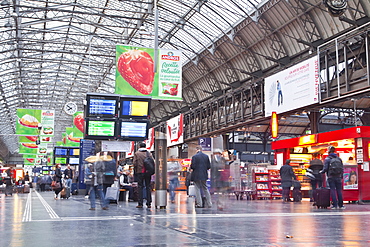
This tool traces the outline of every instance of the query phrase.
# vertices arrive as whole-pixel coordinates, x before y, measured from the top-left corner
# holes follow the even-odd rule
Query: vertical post
[[[167,205],[167,145],[166,134],[161,132],[155,132],[155,159],[156,163],[155,170],[155,208],[165,209]]]
[[[154,39],[154,73],[157,73],[158,61],[158,19],[159,19],[158,15],[157,0],[154,0],[154,32],[155,30]]]

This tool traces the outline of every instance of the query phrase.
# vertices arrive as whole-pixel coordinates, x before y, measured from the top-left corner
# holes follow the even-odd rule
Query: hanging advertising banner
[[[21,109],[17,109],[16,135],[38,136],[36,135],[45,136],[54,136],[54,123],[55,115],[54,110],[49,110],[27,109]],[[40,126],[40,130],[38,129]]]
[[[317,58],[314,57],[307,60],[278,73],[266,78],[265,81],[265,116],[268,117],[272,115],[272,111],[278,114],[299,108],[319,102],[319,86],[318,69]]]
[[[130,151],[128,152],[126,152],[126,158],[130,158],[134,156],[135,150],[135,143],[133,140],[130,145]]]
[[[167,147],[173,146],[175,145],[182,144],[183,142],[183,114],[180,114],[180,115],[171,119],[166,122],[167,128]]]
[[[83,135],[80,130],[79,130],[75,127],[66,127],[66,146],[73,147],[79,147],[80,145],[80,141],[83,137]]]
[[[149,151],[154,151],[155,134],[155,132],[154,128],[150,128],[148,132],[148,139],[144,142],[146,143],[146,147],[148,150]]]
[[[82,110],[81,112],[76,112],[73,116],[73,126],[77,128],[81,133],[82,134],[78,134],[78,131],[75,131],[76,136],[80,137],[81,136],[82,138],[84,131],[84,118]]]
[[[116,94],[137,96],[150,96],[154,99],[163,100],[182,100],[182,52],[177,50],[168,50],[160,49],[158,50],[157,73],[155,73],[154,66],[154,56],[155,50],[152,48],[137,47],[125,45],[116,45],[116,79],[115,92]]]

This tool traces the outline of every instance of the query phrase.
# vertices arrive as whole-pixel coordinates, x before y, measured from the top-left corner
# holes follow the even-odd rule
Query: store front
[[[305,170],[309,167],[309,163],[314,153],[318,153],[321,160],[323,160],[328,156],[327,147],[331,145],[336,147],[336,152],[342,160],[344,165],[343,192],[344,201],[357,201],[370,200],[370,172],[369,168],[370,152],[370,126],[359,126],[328,132],[315,134],[294,138],[272,142],[272,148],[275,152],[275,164],[279,167],[283,165],[286,159],[291,159],[291,164],[298,178],[302,183],[302,190],[309,190],[309,180],[304,176]]]

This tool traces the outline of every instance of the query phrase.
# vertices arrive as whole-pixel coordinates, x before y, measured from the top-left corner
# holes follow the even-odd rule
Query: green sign
[[[54,136],[54,119],[55,115],[54,110],[48,110],[26,109],[17,109],[16,132],[17,135],[34,136],[40,135],[41,136]]]

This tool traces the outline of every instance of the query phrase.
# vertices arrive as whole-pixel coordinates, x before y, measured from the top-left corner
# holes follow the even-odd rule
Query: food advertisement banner
[[[171,119],[166,122],[167,128],[166,127],[167,131],[167,145],[168,147],[180,144],[184,143],[183,142],[183,114],[180,114],[180,115]]]
[[[16,135],[21,135],[34,136],[38,135],[43,136],[54,136],[54,124],[55,114],[54,110],[50,110],[28,109],[17,109]],[[38,129],[39,125],[41,128],[40,133]]]
[[[137,96],[138,95],[150,96],[154,99],[163,100],[182,100],[182,52],[177,50],[168,50],[160,49],[158,50],[157,73],[155,73],[154,66],[154,56],[155,50],[152,48],[137,47],[124,45],[116,45],[116,79],[115,92],[116,94]]]
[[[84,137],[82,137],[83,135],[80,130],[79,130],[75,127],[67,127],[66,130],[66,146],[73,147],[79,147],[80,145],[80,140]]]
[[[319,102],[319,97],[318,93],[319,87],[318,66],[316,56],[269,77],[265,78],[265,117],[272,116],[272,112],[276,112],[278,114],[299,108]]]
[[[82,138],[84,131],[84,120],[83,113],[82,111],[80,112],[76,112],[73,116],[73,126],[75,126],[81,133],[80,135],[77,130],[76,133],[73,133],[78,135],[75,135],[79,137],[81,136]]]
[[[36,143],[26,143],[20,142],[19,145],[19,153],[22,154],[33,154],[46,155],[47,153],[47,143],[42,143],[39,145],[34,144]]]

